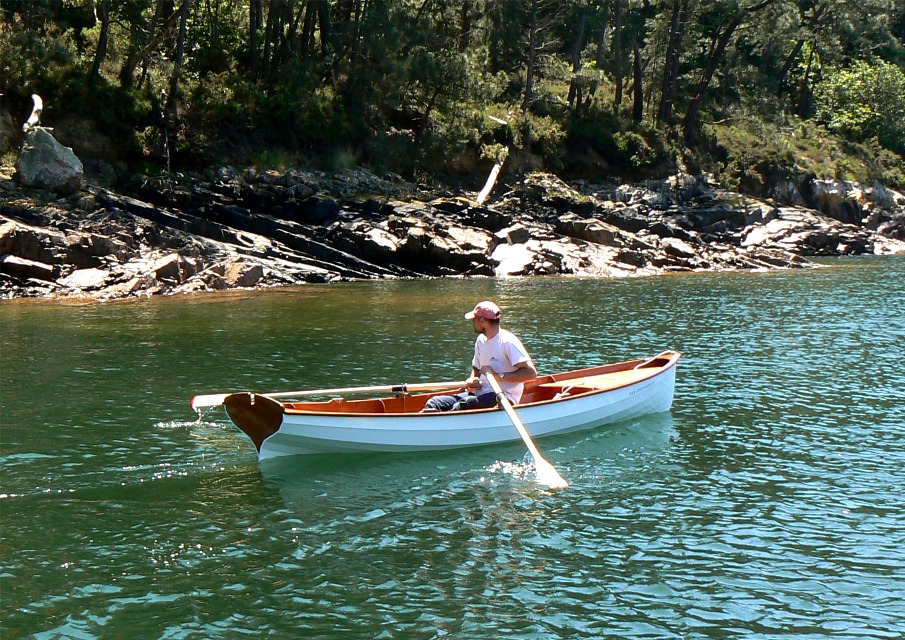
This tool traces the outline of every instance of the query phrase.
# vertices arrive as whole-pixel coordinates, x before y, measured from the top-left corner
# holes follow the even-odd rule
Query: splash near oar
[[[534,460],[537,479],[539,483],[544,484],[553,489],[564,489],[570,485],[558,472],[540,453],[531,438],[529,433],[516,413],[509,400],[503,392],[494,374],[486,372],[485,376],[493,389],[500,404],[506,412],[517,431],[526,445]]]

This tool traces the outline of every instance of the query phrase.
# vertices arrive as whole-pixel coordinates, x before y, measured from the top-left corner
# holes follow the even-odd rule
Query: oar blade
[[[552,489],[563,489],[569,486],[568,482],[563,479],[553,466],[543,458],[530,436],[526,428],[516,413],[510,402],[503,392],[496,377],[493,373],[487,372],[485,376],[495,393],[500,404],[503,408],[526,445],[534,460],[537,480],[540,484],[545,484]]]
[[[191,403],[192,408],[196,411],[200,409],[214,407],[222,405],[225,399],[229,394],[210,394],[208,395],[198,395],[193,397]]]
[[[542,458],[537,457],[534,459],[537,481],[541,484],[545,484],[551,489],[565,489],[569,487],[569,483],[565,480],[551,464]]]

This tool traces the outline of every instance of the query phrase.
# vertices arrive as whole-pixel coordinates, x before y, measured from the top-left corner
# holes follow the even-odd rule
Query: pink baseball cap
[[[480,317],[493,320],[499,320],[501,316],[501,310],[496,304],[490,301],[482,301],[477,304],[473,310],[465,315],[465,319],[470,320],[476,317]]]

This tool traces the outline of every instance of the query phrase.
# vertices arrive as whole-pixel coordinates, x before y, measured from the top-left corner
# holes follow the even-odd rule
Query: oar
[[[461,387],[465,384],[461,381],[440,382],[375,386],[336,388],[270,393],[260,394],[272,398],[280,398],[338,394],[344,393],[389,392],[396,393]],[[194,410],[222,405],[227,396],[231,395],[231,393],[197,395],[192,398],[191,405]]]
[[[516,413],[510,402],[503,392],[495,376],[491,373],[484,373],[494,392],[499,402],[505,410],[533,457],[538,481],[548,486],[552,489],[562,489],[567,488],[569,484],[548,461],[543,458],[533,442],[527,430]]]

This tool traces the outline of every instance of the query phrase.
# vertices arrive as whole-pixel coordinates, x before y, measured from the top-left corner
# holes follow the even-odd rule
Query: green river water
[[[821,270],[682,275],[620,280],[554,278],[369,282],[107,304],[0,302],[0,638],[68,638],[490,638],[903,638],[905,625],[905,258],[838,260]],[[553,493],[531,481],[530,459],[521,443],[437,454],[294,457],[259,465],[252,445],[218,409],[197,419],[188,403],[193,394],[242,389],[269,391],[459,379],[467,373],[475,334],[461,315],[487,297],[504,307],[504,324],[522,338],[543,373],[677,350],[683,353],[671,412],[536,443],[572,487]]]

